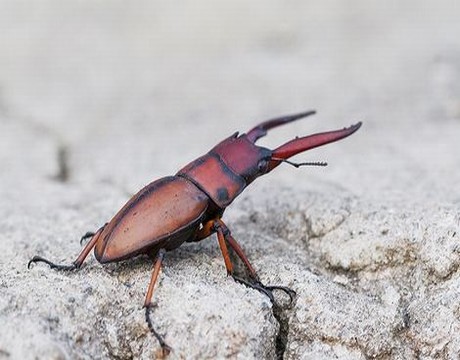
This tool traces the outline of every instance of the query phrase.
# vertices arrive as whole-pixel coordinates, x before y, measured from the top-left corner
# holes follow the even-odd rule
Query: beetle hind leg
[[[165,249],[160,249],[157,254],[151,278],[147,292],[144,304],[145,312],[145,318],[148,325],[150,331],[155,337],[158,341],[162,349],[164,355],[170,354],[171,348],[166,343],[163,338],[155,329],[152,322],[150,315],[151,309],[153,308],[152,299],[154,287],[158,278],[165,252]]]
[[[296,294],[296,292],[288,287],[284,286],[269,286],[265,285],[260,281],[256,272],[250,263],[239,244],[236,241],[231,234],[229,230],[222,220],[219,219],[214,222],[214,227],[217,234],[219,243],[227,270],[228,275],[232,276],[234,280],[243,284],[248,287],[255,289],[266,295],[274,305],[280,307],[273,294],[274,290],[282,291],[289,296],[289,302],[288,306],[291,306],[294,301]],[[232,249],[243,262],[249,272],[250,280],[249,281],[234,274],[233,267],[227,245],[228,243]]]
[[[40,256],[34,256],[28,263],[27,267],[30,269],[32,263],[42,262],[47,264],[52,269],[54,269],[60,271],[71,271],[76,269],[79,267],[73,262],[72,264],[68,265],[60,264],[56,264],[47,259]]]

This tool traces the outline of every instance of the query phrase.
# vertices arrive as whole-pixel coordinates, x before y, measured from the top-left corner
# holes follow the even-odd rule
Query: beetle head
[[[260,138],[266,135],[269,129],[291,122],[307,116],[315,114],[315,110],[302,113],[296,114],[273,119],[263,122],[252,129],[245,134],[239,135],[236,133],[219,144],[211,151],[215,153],[236,173],[245,178],[248,184],[258,177],[269,172],[279,165],[283,162],[287,162],[295,166],[306,165],[325,165],[325,163],[311,163],[295,164],[287,161],[287,159],[301,152],[342,139],[356,132],[361,127],[361,122],[344,129],[334,131],[319,133],[303,137],[298,137],[272,150],[254,144]]]
[[[268,165],[272,155],[272,151],[263,147],[257,146],[247,138],[246,134],[241,135],[237,132],[214,147],[210,152],[217,154],[228,167],[234,172],[244,178],[247,184],[251,182],[257,177],[267,172]]]

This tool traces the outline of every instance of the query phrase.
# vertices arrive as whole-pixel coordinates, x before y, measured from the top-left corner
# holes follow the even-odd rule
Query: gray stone
[[[185,2],[181,4],[137,0],[129,2],[44,0],[37,2],[2,0],[0,10],[0,359],[148,359],[162,356],[159,347],[145,323],[142,306],[151,271],[151,260],[143,258],[102,266],[91,255],[79,272],[59,273],[37,263],[28,271],[27,262],[36,253],[58,262],[71,263],[80,251],[79,236],[102,225],[142,186],[159,177],[171,174],[235,131],[245,131],[269,117],[315,108],[319,115],[273,131],[261,144],[271,148],[297,136],[343,127],[362,120],[363,128],[349,139],[298,156],[298,160],[329,161],[328,168],[295,168],[285,165],[251,185],[227,210],[224,219],[265,283],[291,286],[298,294],[292,308],[275,309],[265,296],[228,279],[215,237],[168,252],[154,298],[153,322],[173,349],[170,358],[295,359],[454,359],[460,356],[459,266],[460,262],[460,153],[457,146],[460,133],[460,12],[455,3],[406,0],[393,4],[363,1],[279,1]],[[286,298],[277,293],[277,301],[286,304]]]

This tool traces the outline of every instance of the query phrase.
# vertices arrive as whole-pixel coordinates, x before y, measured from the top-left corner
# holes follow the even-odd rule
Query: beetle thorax
[[[231,137],[223,141],[216,146],[207,154],[195,160],[180,170],[176,175],[186,178],[207,194],[212,201],[220,208],[223,209],[229,205],[244,189],[250,183],[258,176],[266,172],[268,165],[268,160],[271,155],[271,151],[267,149],[255,146],[243,135],[238,138],[236,134]]]

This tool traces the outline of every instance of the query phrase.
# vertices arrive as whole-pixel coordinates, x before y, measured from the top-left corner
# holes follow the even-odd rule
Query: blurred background
[[[167,1],[69,1],[45,0],[37,2],[0,0],[0,105],[2,165],[14,169],[18,159],[9,156],[12,147],[19,145],[26,158],[49,156],[40,152],[62,152],[69,162],[69,177],[75,180],[109,178],[129,188],[137,188],[141,182],[164,173],[170,173],[235,130],[245,131],[259,121],[275,116],[313,108],[319,111],[318,116],[276,131],[264,144],[274,146],[292,136],[349,125],[359,120],[365,122],[354,153],[343,157],[344,167],[350,167],[348,161],[362,163],[371,188],[392,168],[398,181],[409,187],[414,179],[396,173],[405,173],[408,165],[424,168],[427,162],[445,178],[453,166],[458,164],[458,156],[448,152],[443,144],[456,140],[460,118],[460,9],[456,1],[309,1],[186,1],[179,3]],[[13,129],[4,123],[23,123],[37,143],[12,139]],[[53,164],[35,166],[38,173],[54,173]],[[372,190],[361,180],[350,175],[349,185],[359,182],[364,191]],[[114,163],[128,170],[123,174],[114,167]],[[411,160],[402,161],[402,153]]]

